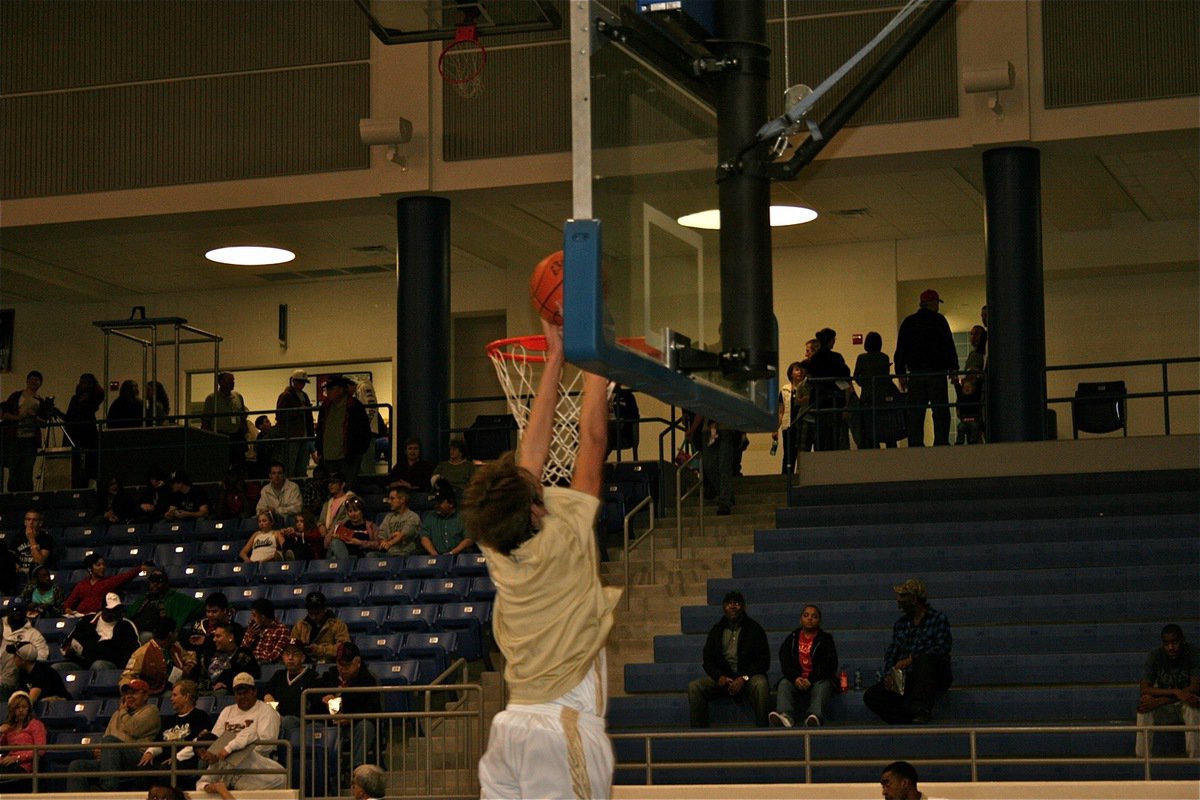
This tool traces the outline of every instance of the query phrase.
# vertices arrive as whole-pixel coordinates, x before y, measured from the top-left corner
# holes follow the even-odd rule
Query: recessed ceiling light
[[[219,263],[243,266],[255,266],[279,264],[289,262],[295,259],[295,253],[286,249],[261,246],[230,246],[208,251],[204,256],[209,260]]]
[[[775,227],[781,227],[801,224],[809,222],[817,218],[817,212],[807,207],[772,205],[770,209],[770,226]],[[678,223],[686,227],[708,230],[720,230],[720,214],[719,209],[710,209],[678,217]]]

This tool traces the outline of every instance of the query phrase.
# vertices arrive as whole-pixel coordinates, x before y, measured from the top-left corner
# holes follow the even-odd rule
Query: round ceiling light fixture
[[[231,246],[210,250],[205,255],[206,259],[218,263],[242,266],[260,266],[286,263],[295,259],[295,253],[289,250],[274,247],[260,246]]]
[[[813,209],[801,206],[771,205],[770,210],[770,227],[782,227],[802,224],[813,221],[818,217],[818,213]],[[678,218],[677,222],[682,226],[706,230],[720,230],[720,214],[719,209],[709,209],[704,211],[685,215]]]

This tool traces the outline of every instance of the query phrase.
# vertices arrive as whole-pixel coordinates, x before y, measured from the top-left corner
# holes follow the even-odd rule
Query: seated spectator
[[[457,496],[455,491],[447,482],[438,482],[432,499],[434,504],[433,509],[423,515],[420,533],[420,545],[428,555],[450,554],[455,555],[474,547],[474,541],[466,537],[463,520],[457,509]]]
[[[378,535],[380,546],[388,555],[411,555],[417,552],[419,543],[421,520],[419,516],[408,507],[409,497],[408,490],[401,488],[393,488],[388,491],[387,500],[390,510],[379,526]]]
[[[239,553],[239,557],[243,562],[250,563],[283,560],[285,543],[285,537],[282,531],[276,528],[274,516],[270,511],[262,511],[257,514],[258,530],[251,534]]]
[[[453,486],[456,494],[461,494],[466,488],[474,474],[475,468],[474,462],[469,459],[466,445],[464,440],[456,438],[449,441],[449,458],[438,463],[434,468],[431,484],[435,489],[439,480],[447,481]]]
[[[739,701],[748,697],[754,708],[756,726],[766,728],[768,721],[770,688],[766,675],[770,665],[769,647],[764,628],[745,614],[745,600],[739,591],[729,591],[723,599],[723,617],[710,629],[703,651],[703,666],[706,676],[692,681],[688,688],[691,728],[704,728],[709,726],[708,704],[711,699],[723,695],[730,696]]]
[[[286,477],[286,470],[282,463],[275,461],[270,464],[268,472],[268,483],[262,487],[256,508],[256,512],[270,511],[280,519],[290,518],[304,510],[300,487]]]
[[[952,636],[946,616],[928,605],[926,589],[922,581],[911,579],[893,587],[902,616],[893,626],[893,636],[885,654],[884,679],[866,690],[863,699],[868,708],[890,724],[922,724],[930,721],[936,696],[949,688],[952,682],[951,661]]]
[[[242,638],[242,646],[251,652],[260,664],[280,662],[284,648],[291,638],[290,628],[275,618],[276,611],[273,601],[260,597],[253,602],[251,612],[251,622]]]
[[[300,725],[302,695],[303,691],[320,685],[320,678],[315,670],[309,667],[304,645],[296,639],[289,639],[282,652],[282,659],[286,669],[274,672],[264,691],[264,702],[276,704],[276,709],[281,717],[281,728],[286,731],[299,729]],[[315,703],[310,701],[310,713],[324,713],[323,709],[317,707]]]
[[[163,470],[156,467],[149,470],[146,484],[138,495],[136,522],[153,524],[163,519],[170,506],[171,500],[171,490],[166,486],[167,476]]]
[[[327,604],[326,596],[321,591],[313,591],[308,594],[305,601],[307,614],[292,627],[292,638],[304,646],[305,652],[313,662],[326,663],[333,659],[339,645],[350,641],[349,631],[345,623],[337,619]]]
[[[177,643],[177,631],[173,621],[166,616],[156,619],[150,631],[152,637],[134,652],[127,663],[122,674],[122,679],[140,678],[147,683],[151,695],[159,696],[167,689],[168,685],[181,677],[187,665],[183,648]]]
[[[184,644],[187,649],[197,654],[197,658],[208,658],[214,648],[214,635],[218,625],[229,625],[234,633],[235,641],[241,641],[246,629],[234,620],[234,612],[230,607],[226,595],[221,592],[213,592],[206,597],[204,603],[204,617],[196,622]]]
[[[340,693],[335,689],[349,687],[378,687],[378,680],[364,664],[358,647],[352,642],[346,642],[338,647],[334,666],[327,671],[322,678],[322,685],[334,690],[322,696],[321,701],[326,710],[321,713],[340,714],[366,714],[382,712],[381,695],[375,692]],[[339,753],[350,752],[350,763],[372,762],[376,760],[376,719],[361,719],[340,725],[340,747],[327,740],[324,744],[329,765],[329,775],[335,774],[336,759]]]
[[[15,598],[10,604],[0,625],[0,696],[4,696],[18,687],[19,682],[16,652],[18,648],[25,644],[31,644],[36,648],[39,658],[45,660],[49,655],[49,647],[45,639],[28,618],[25,603],[19,598]]]
[[[191,519],[203,519],[208,517],[210,512],[210,503],[207,493],[202,489],[193,485],[191,480],[187,473],[179,469],[171,476],[171,483],[172,493],[169,507],[163,518],[169,521]]]
[[[16,648],[15,654],[18,673],[18,689],[27,693],[32,701],[61,699],[69,696],[64,682],[60,674],[47,663],[43,654],[32,642],[26,642]]]
[[[111,717],[101,741],[103,743],[131,743],[156,741],[162,728],[158,707],[148,703],[149,687],[140,678],[122,682],[120,708]],[[99,771],[131,771],[136,767],[143,753],[141,748],[106,748],[96,751],[96,758],[71,761],[68,767],[69,773]],[[114,776],[99,778],[83,778],[73,777],[68,779],[68,790],[78,796],[97,789],[108,792],[119,790],[120,779]]]
[[[145,411],[139,396],[139,386],[137,382],[132,380],[126,380],[121,383],[118,398],[113,401],[107,409],[107,429],[142,427]]]
[[[215,509],[215,519],[240,519],[248,516],[254,510],[256,501],[251,501],[250,494],[246,481],[246,471],[244,465],[234,464],[227,468],[217,498]]]
[[[796,629],[784,640],[779,651],[779,656],[783,677],[778,685],[776,710],[769,715],[769,723],[788,728],[793,727],[797,705],[803,703],[806,709],[805,726],[821,726],[824,722],[824,708],[833,693],[833,681],[839,664],[833,637],[821,628],[822,615],[818,607],[810,604],[803,608],[800,627]]]
[[[317,465],[313,469],[311,478],[305,482],[301,489],[301,496],[304,510],[314,517],[318,517],[329,496],[329,471],[322,465]]]
[[[290,553],[290,558],[305,561],[322,557],[324,553],[323,541],[319,530],[311,514],[307,511],[303,511],[295,516],[292,526],[283,529],[285,540],[285,558]]]
[[[148,590],[146,595],[132,602],[129,607],[128,617],[147,636],[159,619],[166,618],[170,620],[177,631],[182,631],[184,627],[201,613],[204,604],[192,596],[170,588],[168,573],[161,567],[155,567],[150,570],[148,578]]]
[[[101,554],[94,552],[86,555],[83,566],[88,576],[75,585],[64,601],[63,610],[66,615],[78,614],[83,615],[90,614],[100,611],[108,595],[116,591],[137,577],[140,572],[147,568],[146,565],[135,566],[113,577],[106,577],[106,562]]]
[[[1149,652],[1139,689],[1136,724],[1142,726],[1182,724],[1193,728],[1200,725],[1200,654],[1185,640],[1181,626],[1169,623],[1161,630],[1161,646]],[[1200,757],[1200,732],[1193,730],[1185,733],[1185,746],[1188,757],[1193,760]],[[1153,733],[1148,730],[1137,734],[1136,754],[1140,759],[1153,750]]]
[[[195,670],[197,681],[203,693],[217,695],[225,695],[231,691],[233,678],[238,675],[248,673],[255,677],[260,675],[260,666],[250,650],[239,645],[233,627],[228,623],[219,623],[214,628],[212,636],[213,645],[211,653],[202,655]]]
[[[161,719],[161,740],[168,742],[195,742],[201,733],[208,732],[212,725],[211,715],[196,707],[198,696],[198,685],[192,680],[181,680],[173,686],[170,696],[171,705],[175,713]],[[142,754],[137,766],[145,769],[162,770],[174,768],[181,770],[199,769],[199,759],[193,747],[171,749],[158,746],[150,746]],[[196,782],[193,776],[180,776],[179,781],[190,788]]]
[[[30,508],[24,515],[23,535],[17,537],[15,543],[12,547],[17,590],[23,587],[34,567],[44,564],[53,568],[54,563],[53,554],[55,546],[54,540],[44,529],[44,518],[42,512]]]
[[[329,496],[322,507],[317,519],[323,542],[329,542],[332,533],[348,518],[348,510],[345,501],[358,496],[346,489],[346,476],[340,472],[333,472],[329,474],[328,487]]]
[[[139,514],[138,502],[125,489],[123,482],[119,477],[113,476],[109,480],[105,491],[98,494],[93,522],[97,524],[126,524],[135,520]]]
[[[416,438],[409,438],[405,443],[404,458],[398,461],[387,474],[386,478],[388,487],[402,488],[412,491],[429,491],[434,468],[433,464],[422,459],[422,446],[420,440]]]
[[[31,579],[26,585],[21,595],[21,599],[26,603],[29,619],[51,618],[62,616],[65,599],[65,592],[62,587],[54,583],[50,568],[44,565],[38,565],[33,571]]]
[[[213,733],[220,738],[232,732],[233,738],[220,748],[207,747],[200,752],[200,758],[209,765],[209,771],[198,779],[196,786],[197,791],[216,794],[234,789],[248,790],[284,788],[287,777],[280,764],[271,758],[275,750],[276,745],[258,745],[257,742],[278,739],[280,732],[280,717],[275,709],[258,699],[254,676],[244,672],[234,676],[232,684],[236,703],[223,708],[213,728]],[[256,770],[268,774],[229,774],[229,770]]]
[[[34,700],[25,691],[15,691],[8,697],[7,712],[4,722],[0,724],[0,747],[14,747],[27,746],[27,749],[6,750],[0,753],[0,775],[18,775],[32,773],[35,754],[34,747],[47,744],[46,730],[42,722],[35,717],[33,711]],[[21,786],[24,781],[16,782],[0,779],[0,786],[10,785],[16,783],[15,791],[25,792],[30,790],[30,786]]]
[[[326,542],[326,550],[329,558],[338,559],[356,558],[380,549],[376,525],[364,517],[365,506],[361,498],[351,497],[344,504],[347,518],[332,531]]]
[[[124,607],[119,596],[111,592],[106,595],[103,609],[90,617],[80,619],[71,633],[62,645],[62,651],[67,660],[55,666],[69,671],[78,667],[95,669],[116,669],[126,664],[139,645],[138,631],[131,621],[124,618]]]

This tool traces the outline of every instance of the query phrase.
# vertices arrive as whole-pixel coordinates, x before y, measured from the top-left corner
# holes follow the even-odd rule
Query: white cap
[[[110,592],[105,595],[105,609],[111,610],[120,607],[122,604],[121,598],[116,593]]]

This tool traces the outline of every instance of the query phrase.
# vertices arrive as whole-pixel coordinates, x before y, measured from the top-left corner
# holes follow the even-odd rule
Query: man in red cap
[[[935,446],[949,444],[950,415],[947,380],[949,373],[958,371],[960,365],[949,324],[937,309],[942,302],[936,290],[928,289],[921,293],[919,310],[904,319],[900,327],[894,357],[894,368],[899,377],[901,389],[907,392],[905,402],[908,407],[908,447],[924,447],[925,406],[932,406]]]
[[[149,704],[150,686],[139,677],[121,682],[121,705],[110,719],[101,743],[131,743],[157,741],[161,728],[161,721],[157,705]],[[115,772],[131,770],[136,767],[144,748],[106,748],[93,751],[97,758],[73,760],[67,769],[70,773],[101,771]],[[104,791],[116,791],[119,786],[119,778],[114,776],[97,779],[73,778],[68,779],[68,790],[78,797],[97,786]]]

